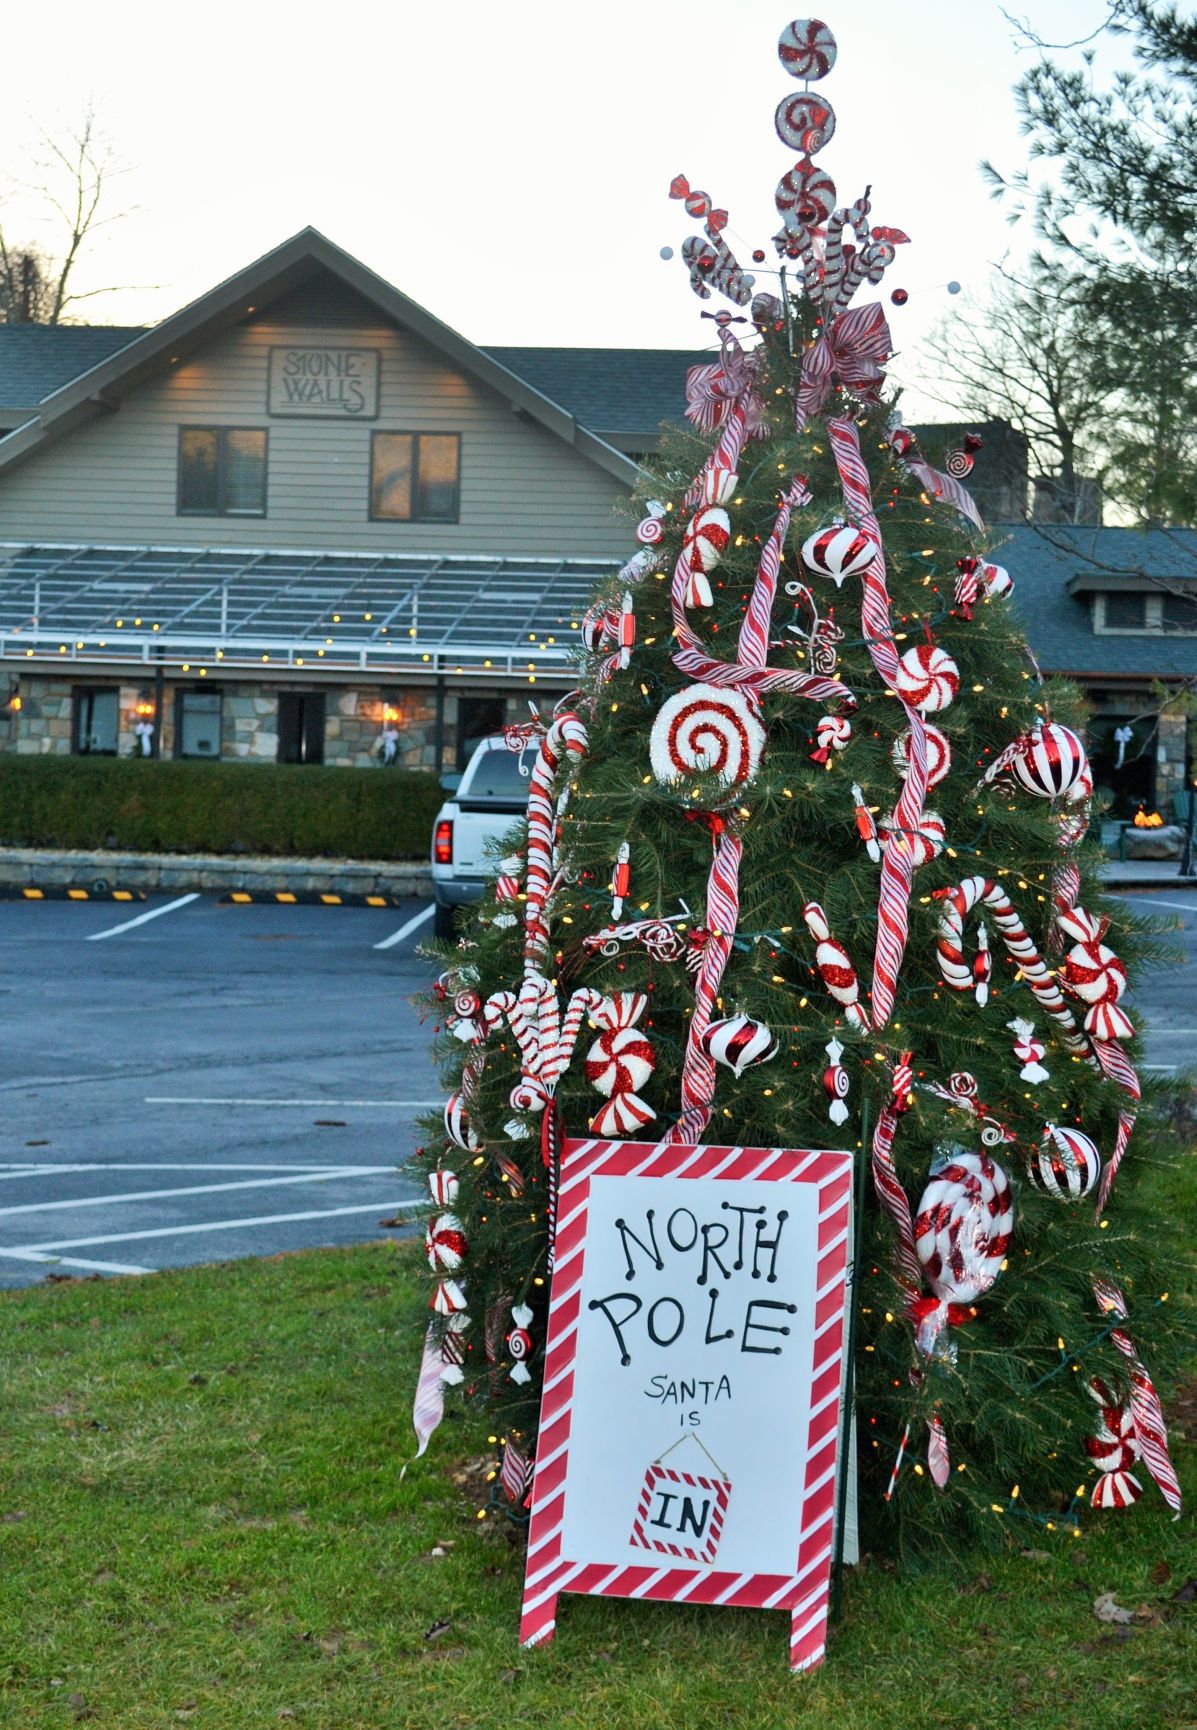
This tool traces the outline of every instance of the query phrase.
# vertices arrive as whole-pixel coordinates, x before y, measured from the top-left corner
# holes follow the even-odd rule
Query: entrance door
[[[277,760],[282,763],[323,763],[325,720],[325,694],[321,692],[282,692],[278,701],[278,743]]]
[[[506,706],[504,697],[472,696],[461,696],[458,702],[458,721],[457,768],[463,771],[470,759],[476,746],[482,739],[502,731]]]

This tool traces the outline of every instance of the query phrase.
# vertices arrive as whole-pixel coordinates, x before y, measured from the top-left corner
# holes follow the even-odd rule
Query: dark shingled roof
[[[140,327],[97,326],[49,326],[0,324],[0,407],[30,407],[100,363],[144,333]]]
[[[623,440],[640,449],[639,440],[656,441],[662,421],[681,422],[685,409],[684,378],[689,367],[714,361],[717,350],[699,351],[661,349],[489,347],[484,352],[571,413],[589,429],[619,445]]]
[[[1013,603],[1024,622],[1030,642],[1045,673],[1060,673],[1096,679],[1124,677],[1197,678],[1197,636],[1093,631],[1089,596],[1069,593],[1069,584],[1075,577],[1150,577],[1166,582],[1170,589],[1185,589],[1197,598],[1197,531],[1021,524],[997,527],[996,534],[1009,536],[1004,545],[998,545],[990,556],[1008,569],[1014,581]]]

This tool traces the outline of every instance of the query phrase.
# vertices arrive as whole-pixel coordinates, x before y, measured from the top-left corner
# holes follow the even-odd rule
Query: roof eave
[[[584,427],[569,413],[315,230],[308,227],[43,400],[27,440],[17,446],[0,439],[0,471],[71,430],[80,418],[89,418],[225,331],[240,323],[256,300],[275,299],[321,270],[329,270],[377,307],[389,320],[409,330],[623,484],[632,484],[638,465]]]

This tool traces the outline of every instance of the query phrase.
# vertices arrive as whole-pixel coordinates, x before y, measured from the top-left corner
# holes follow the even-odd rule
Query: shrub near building
[[[352,773],[333,767],[182,761],[149,762],[91,757],[24,757],[0,755],[0,845],[57,848],[107,848],[152,852],[198,852],[392,859],[426,856],[432,823],[441,798],[436,776],[420,772]]]

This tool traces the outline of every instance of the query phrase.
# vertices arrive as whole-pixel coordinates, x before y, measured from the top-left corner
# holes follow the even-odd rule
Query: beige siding
[[[79,429],[0,479],[0,539],[412,552],[430,551],[565,557],[618,556],[626,550],[627,528],[611,513],[621,485],[556,437],[521,418],[500,398],[448,365],[409,333],[377,321],[361,323],[344,298],[306,296],[219,339],[205,352],[131,395],[117,411]],[[459,524],[373,523],[368,520],[370,430],[458,431],[462,437],[461,518]],[[377,348],[381,351],[380,416],[370,424],[275,418],[266,415],[268,349],[283,343]],[[266,518],[179,517],[176,513],[177,436],[181,424],[269,428],[268,499]]]

